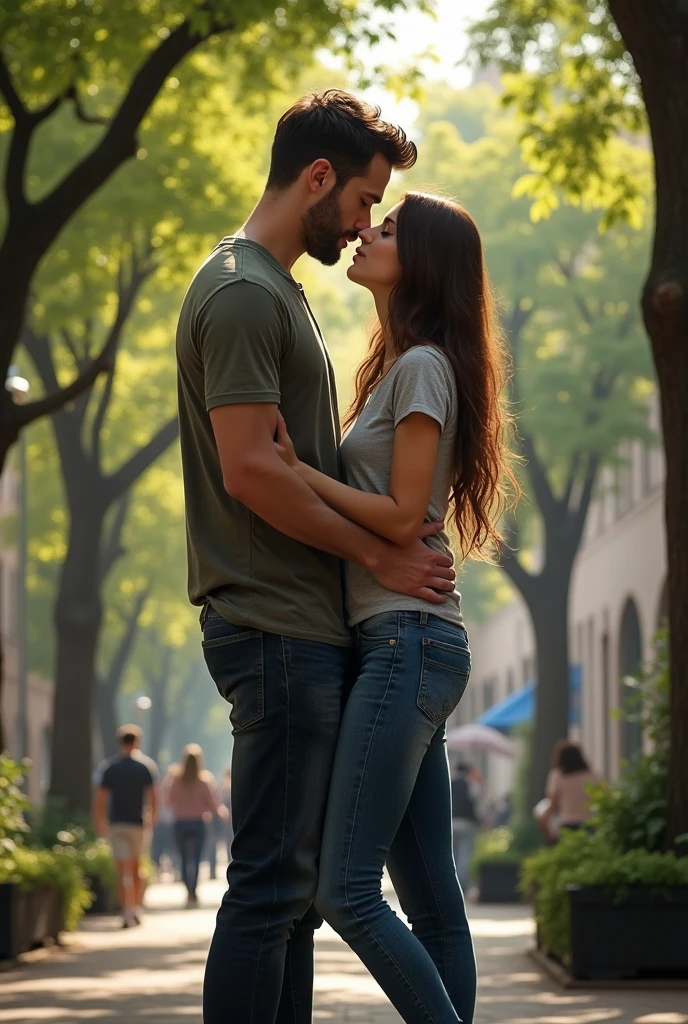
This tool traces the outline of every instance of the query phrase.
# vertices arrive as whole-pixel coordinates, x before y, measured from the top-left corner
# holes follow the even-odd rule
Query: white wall
[[[667,572],[663,503],[664,460],[660,448],[648,449],[638,442],[623,446],[620,453],[628,463],[603,474],[587,519],[583,542],[573,570],[569,610],[569,659],[582,665],[581,726],[571,731],[580,739],[596,770],[609,778],[618,777],[621,754],[621,723],[611,716],[620,703],[621,648],[621,621],[627,600],[635,602],[640,622],[643,659],[651,659],[651,642],[658,625]],[[456,721],[471,721],[490,705],[504,698],[512,687],[517,689],[534,676],[534,638],[527,608],[519,595],[480,625],[471,622],[471,608],[464,609],[473,657],[473,668],[469,689],[459,709]],[[499,796],[512,786],[512,767],[502,759],[489,758],[489,796]],[[654,401],[649,415],[653,426],[658,427],[658,407]]]

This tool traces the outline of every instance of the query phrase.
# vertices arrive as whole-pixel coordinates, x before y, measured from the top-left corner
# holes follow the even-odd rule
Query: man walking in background
[[[458,878],[464,893],[468,892],[471,880],[470,875],[471,861],[480,819],[479,807],[481,791],[479,774],[469,762],[458,762],[451,779],[452,812],[454,856]]]
[[[154,761],[140,752],[142,732],[137,725],[124,725],[117,731],[120,753],[101,764],[98,770],[96,800],[96,825],[98,834],[109,837],[117,869],[117,890],[125,928],[140,924],[142,911],[142,881],[140,873],[140,860],[147,847],[151,829],[155,825],[158,811],[158,770]]]

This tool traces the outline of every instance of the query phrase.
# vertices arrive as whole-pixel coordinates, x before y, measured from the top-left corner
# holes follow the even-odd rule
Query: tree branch
[[[111,353],[108,347],[108,342],[100,353],[77,378],[66,387],[60,388],[55,377],[54,386],[58,390],[52,390],[44,397],[19,408],[18,417],[22,427],[43,416],[53,414],[61,410],[67,404],[73,401],[91,387],[100,374],[109,370],[111,366]]]
[[[598,455],[594,453],[589,456],[585,477],[582,484],[580,500],[572,520],[573,533],[579,543],[583,531],[600,465],[600,460]]]
[[[561,500],[561,504],[566,512],[568,512],[573,490],[577,480],[580,463],[581,455],[579,450],[572,455],[567,476],[567,480]]]
[[[172,443],[178,435],[178,420],[176,416],[165,424],[153,438],[107,479],[106,483],[109,496],[107,502],[111,503],[121,497],[166,450]]]
[[[110,329],[105,347],[109,351],[112,361],[94,418],[91,431],[91,449],[93,457],[100,464],[100,443],[102,427],[110,404],[113,389],[116,357],[124,325],[132,309],[136,296],[148,276],[157,268],[150,258],[150,245],[144,255],[133,255],[129,281],[125,283],[121,261],[118,274],[118,307],[116,316]]]
[[[514,548],[504,545],[500,548],[498,563],[528,605],[530,606],[535,577],[524,569],[517,556],[517,552]]]
[[[15,87],[8,69],[3,58],[0,54],[0,93],[4,98],[14,118],[16,124],[26,120],[30,117],[28,109],[26,108]]]
[[[113,519],[107,538],[101,547],[99,563],[99,579],[101,584],[104,582],[110,570],[116,561],[127,552],[121,541],[123,529],[129,509],[130,499],[130,493],[126,492],[118,504]]]
[[[132,610],[126,621],[124,633],[121,638],[114,655],[107,673],[101,684],[112,694],[116,693],[120,685],[126,663],[133,647],[137,632],[139,619],[151,590],[151,585],[149,584],[136,595]]]
[[[233,23],[212,23],[207,33],[200,34],[192,30],[188,21],[184,21],[149,55],[132,80],[128,91],[110,122],[108,128],[96,145],[35,207],[45,246],[49,245],[71,217],[100,187],[121,164],[135,155],[137,145],[136,132],[169,74],[181,60],[211,36],[232,29]]]
[[[523,449],[527,462],[527,467],[538,506],[545,522],[557,511],[557,501],[550,486],[544,466],[537,454],[533,440],[529,434],[524,433],[522,439]]]
[[[88,124],[103,125],[109,125],[109,120],[98,115],[92,115],[87,113],[82,105],[81,98],[78,93],[76,86],[73,84],[66,90],[65,97],[73,101],[76,117],[84,123]]]

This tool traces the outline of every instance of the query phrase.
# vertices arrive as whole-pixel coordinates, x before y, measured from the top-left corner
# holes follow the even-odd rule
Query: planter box
[[[688,942],[686,938],[688,923],[688,886],[676,887],[659,894],[648,886],[632,886],[625,899],[616,902],[613,894],[600,887],[569,887],[570,925],[570,974],[575,979],[688,979]]]
[[[57,941],[64,926],[62,902],[62,895],[58,890],[46,888],[23,892],[15,883],[2,883],[0,887],[0,960],[11,959],[22,953],[27,952],[50,941]]]
[[[107,887],[103,885],[100,879],[92,876],[86,875],[86,881],[93,897],[93,902],[85,913],[103,915],[116,913],[119,908],[117,896],[114,887]]]
[[[483,861],[478,864],[479,903],[521,903],[522,897],[518,887],[521,867],[520,863],[511,863]]]

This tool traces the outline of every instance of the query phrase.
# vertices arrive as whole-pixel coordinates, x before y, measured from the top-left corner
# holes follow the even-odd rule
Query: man
[[[398,548],[337,515],[282,463],[273,444],[280,407],[301,459],[338,478],[339,417],[333,372],[324,340],[291,267],[304,251],[328,266],[336,263],[346,245],[371,225],[370,208],[381,201],[393,167],[405,170],[415,162],[416,150],[400,129],[380,120],[379,111],[344,92],[333,90],[299,100],[278,122],[265,194],[238,234],[223,240],[200,268],[184,301],[177,334],[180,430],[187,512],[190,598],[201,610],[205,660],[221,694],[230,701],[234,740],[232,768],[232,862],[207,965],[204,995],[204,1024],[294,1024],[311,1020],[314,928],[321,922],[312,910],[325,805],[351,655],[350,636],[345,624],[341,580],[342,558],[364,564],[387,588],[441,602],[455,579],[451,566],[419,539],[407,549]]]
[[[147,844],[148,832],[156,822],[158,806],[157,790],[158,772],[155,762],[140,753],[142,731],[135,725],[124,725],[117,732],[120,752],[99,767],[96,797],[96,823],[98,834],[109,837],[116,863],[118,896],[123,915],[123,928],[140,924],[142,912],[142,882],[140,874],[140,861]]]
[[[479,825],[480,775],[469,762],[459,762],[452,777],[451,784],[454,856],[458,879],[465,894],[470,886],[470,867],[476,835]]]

